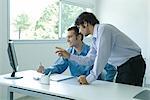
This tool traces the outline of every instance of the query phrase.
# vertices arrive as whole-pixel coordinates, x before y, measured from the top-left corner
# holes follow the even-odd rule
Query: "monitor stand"
[[[15,71],[13,71],[11,75],[11,76],[6,77],[8,76],[4,77],[6,79],[20,79],[24,77],[20,76],[15,76]]]

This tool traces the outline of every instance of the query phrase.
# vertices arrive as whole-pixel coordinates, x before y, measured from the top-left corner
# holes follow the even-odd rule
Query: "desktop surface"
[[[56,81],[50,81],[50,85],[46,85],[40,84],[39,80],[35,80],[33,79],[34,75],[38,72],[32,70],[28,70],[28,71],[17,72],[16,74],[21,75],[24,77],[21,79],[16,80],[3,78],[10,74],[2,75],[0,75],[0,85],[11,86],[29,90],[31,90],[44,93],[49,94],[55,95],[68,98],[79,100],[93,100],[93,98],[96,98],[98,100],[139,100],[134,98],[133,97],[142,91],[146,89],[146,88],[135,86],[121,84],[109,82],[103,81],[96,81],[92,83],[89,85],[80,85],[78,82],[77,78],[74,78],[58,82]]]

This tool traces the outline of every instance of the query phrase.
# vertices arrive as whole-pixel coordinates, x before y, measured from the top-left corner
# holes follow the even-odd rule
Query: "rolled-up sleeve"
[[[87,66],[92,66],[94,64],[95,58],[96,57],[95,54],[91,53],[93,52],[93,48],[91,48],[87,55],[88,56],[81,56],[73,55],[71,54],[69,59],[74,61],[78,63],[79,64]]]

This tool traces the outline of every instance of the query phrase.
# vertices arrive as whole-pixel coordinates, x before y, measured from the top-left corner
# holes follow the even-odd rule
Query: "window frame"
[[[59,20],[58,24],[59,22],[58,27],[58,31],[59,29],[58,35],[58,39],[54,40],[49,39],[49,40],[40,39],[36,40],[30,40],[26,39],[22,40],[16,39],[12,39],[14,42],[19,43],[46,43],[50,41],[65,41],[66,39],[62,36],[61,31],[62,30],[61,27],[62,26],[61,23],[62,18],[61,20],[62,10],[62,3],[68,4],[71,5],[85,8],[89,8],[92,9],[93,14],[95,11],[95,7],[93,5],[89,6],[85,4],[82,4],[71,2],[71,0],[70,1],[64,0],[59,0],[59,12],[58,16],[59,14],[58,20]],[[8,8],[7,13],[8,17],[7,15],[8,26],[7,24],[8,30],[8,40],[10,40],[10,16],[11,18],[10,13],[10,0],[7,0],[7,8]]]

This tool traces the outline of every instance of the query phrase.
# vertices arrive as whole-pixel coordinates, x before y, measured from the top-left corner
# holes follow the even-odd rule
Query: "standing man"
[[[107,62],[112,65],[116,66],[117,68],[118,73],[116,78],[116,82],[119,83],[130,84],[128,85],[142,86],[143,80],[143,79],[145,72],[146,65],[141,54],[141,50],[139,46],[122,32],[118,29],[112,25],[108,24],[99,24],[99,22],[97,18],[96,18],[94,14],[87,12],[82,12],[78,17],[75,22],[75,26],[76,25],[79,27],[80,31],[83,35],[87,36],[91,34],[93,36],[92,39],[92,46],[89,52],[86,57],[80,56],[76,56],[69,53],[63,49],[58,47],[56,53],[58,53],[58,55],[68,59],[69,60],[75,61],[81,64],[90,66],[94,64],[93,68],[88,76],[80,76],[79,81],[82,84],[87,84],[92,82],[96,80],[98,76],[102,71]]]
[[[90,66],[80,65],[77,63],[71,60],[64,58],[60,57],[59,60],[58,58],[54,65],[50,67],[45,69],[44,66],[39,66],[38,70],[37,71],[42,73],[47,74],[51,71],[53,72],[51,73],[57,73],[61,74],[62,73],[69,67],[72,77],[73,76],[77,77],[81,75],[85,75],[85,76],[89,75],[90,71],[93,67],[92,65]],[[83,42],[83,36],[80,32],[79,34],[79,29],[75,26],[68,28],[67,37],[67,41],[69,45],[69,47],[67,51],[68,52],[73,55],[79,55],[86,56],[88,52],[90,49],[90,47],[84,43]],[[116,73],[115,67],[114,67],[111,65],[107,64],[106,67],[106,76],[105,74],[103,78],[100,78],[100,79],[108,81],[113,81],[113,79]]]

